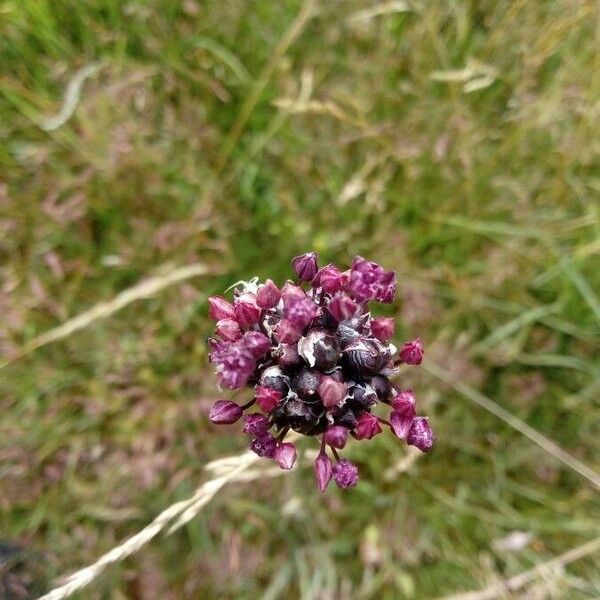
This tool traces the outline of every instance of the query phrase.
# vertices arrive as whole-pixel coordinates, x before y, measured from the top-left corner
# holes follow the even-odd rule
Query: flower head
[[[254,396],[242,406],[222,399],[211,408],[210,419],[216,424],[231,424],[243,417],[243,432],[253,437],[249,448],[260,456],[272,459],[283,469],[291,469],[298,455],[294,445],[283,440],[289,428],[307,436],[320,437],[320,450],[314,464],[317,486],[323,493],[332,478],[340,488],[354,487],[358,480],[358,467],[338,454],[346,445],[350,436],[357,440],[370,439],[382,432],[381,423],[387,423],[397,437],[425,452],[433,446],[434,438],[427,418],[415,416],[415,398],[412,391],[396,389],[389,378],[398,371],[398,364],[417,365],[424,355],[421,340],[416,338],[404,344],[398,353],[390,341],[394,333],[394,318],[372,316],[370,302],[393,302],[396,289],[395,273],[361,257],[356,257],[348,271],[330,263],[319,270],[316,252],[309,252],[294,258],[292,266],[297,280],[284,282],[280,289],[271,279],[261,284],[254,280],[235,289],[232,302],[217,295],[209,299],[209,314],[216,322],[215,336],[210,339],[210,361],[214,364],[222,387],[233,389],[248,388]],[[390,406],[389,420],[377,416],[377,412]],[[260,411],[243,414],[254,403]]]

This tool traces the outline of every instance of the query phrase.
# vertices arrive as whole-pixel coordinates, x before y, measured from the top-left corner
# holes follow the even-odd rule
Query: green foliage
[[[358,252],[400,272],[399,336],[421,335],[429,357],[594,467],[599,467],[598,420],[600,309],[599,97],[598,4],[590,1],[408,2],[323,1],[282,54],[274,52],[303,5],[300,1],[3,1],[0,8],[0,353],[5,359],[36,336],[146,277],[172,266],[198,261],[212,265],[215,275],[175,286],[5,367],[0,371],[0,531],[3,539],[24,543],[47,580],[86,564],[150,520],[163,507],[193,492],[207,460],[243,449],[243,436],[207,425],[206,413],[217,392],[215,379],[206,363],[206,297],[252,275],[285,279],[291,256],[314,247],[325,261],[347,263]],[[402,373],[402,385],[413,387],[438,432],[438,446],[405,472],[393,471],[406,451],[390,437],[351,447],[349,454],[362,466],[357,490],[317,495],[309,468],[270,481],[229,488],[185,530],[159,541],[102,579],[86,597],[315,598],[425,598],[484,585],[488,580],[512,575],[587,540],[598,525],[598,491],[519,434],[423,370]],[[569,577],[549,581],[554,597],[583,598],[600,594],[597,557],[569,566]],[[72,113],[58,129],[46,125],[63,107],[67,88],[80,68],[98,66],[81,84]],[[516,530],[532,533],[529,545],[517,551],[500,550],[493,542]]]

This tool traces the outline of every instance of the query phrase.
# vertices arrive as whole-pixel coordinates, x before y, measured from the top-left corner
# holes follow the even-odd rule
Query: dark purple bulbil
[[[234,423],[254,404],[263,412],[249,412],[243,416],[243,432],[252,436],[251,449],[260,456],[273,459],[284,469],[291,469],[296,459],[295,445],[282,441],[289,429],[308,436],[321,436],[321,448],[315,463],[315,476],[319,490],[324,491],[332,478],[340,488],[354,487],[358,480],[358,466],[337,455],[351,436],[357,440],[370,439],[387,427],[399,438],[425,452],[431,449],[435,439],[427,418],[416,416],[414,393],[397,389],[389,379],[401,364],[416,365],[423,359],[423,348],[419,337],[406,342],[399,351],[389,341],[394,333],[394,320],[390,317],[371,317],[369,302],[392,303],[396,292],[396,277],[394,271],[386,271],[376,263],[356,256],[349,270],[343,271],[331,263],[319,269],[316,252],[309,252],[294,258],[293,265],[296,281],[287,281],[280,289],[270,278],[262,285],[252,281],[235,290],[232,303],[221,297],[209,297],[210,315],[216,322],[216,336],[210,339],[210,360],[215,366],[222,387],[233,389],[247,387],[253,390],[254,398],[242,406],[230,401],[219,400],[208,415],[214,423]],[[375,408],[390,405],[389,421],[375,414]]]

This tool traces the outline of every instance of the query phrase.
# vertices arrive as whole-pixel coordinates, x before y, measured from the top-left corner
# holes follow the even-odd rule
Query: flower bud
[[[283,312],[285,319],[291,322],[300,329],[305,329],[316,316],[318,308],[314,301],[306,296],[302,297],[294,295],[284,295],[284,308]]]
[[[405,390],[394,390],[392,401],[392,407],[396,410],[404,410],[407,406],[411,406],[414,410],[416,403],[415,395],[412,390],[409,389]]]
[[[215,333],[225,340],[230,341],[234,341],[240,338],[242,334],[240,327],[236,320],[229,318],[225,318],[220,320],[216,324]]]
[[[406,439],[415,417],[415,398],[412,390],[405,390],[403,391],[397,391],[393,398],[392,402],[393,410],[390,414],[390,421],[394,434],[401,439]]]
[[[340,272],[336,266],[329,264],[319,270],[312,283],[313,287],[320,287],[327,293],[332,294],[341,290],[345,284],[345,276]]]
[[[240,326],[245,327],[249,327],[258,321],[260,317],[261,311],[260,307],[256,303],[256,295],[249,292],[245,292],[234,298],[234,307],[235,317]]]
[[[275,329],[274,335],[277,341],[283,344],[293,344],[301,338],[302,332],[300,328],[290,321],[286,319],[282,319]]]
[[[271,342],[269,338],[261,332],[255,331],[249,331],[244,334],[243,338],[243,342],[245,346],[252,354],[255,359],[258,359],[264,357],[271,347]]]
[[[346,459],[341,459],[337,464],[333,466],[333,479],[340,488],[345,489],[356,486],[358,479],[358,467]]]
[[[341,358],[341,353],[339,343],[335,336],[322,330],[312,329],[309,333],[298,342],[298,349],[299,353],[309,365],[323,371],[328,371],[334,368]]]
[[[317,394],[322,377],[319,371],[312,369],[304,368],[293,378],[291,386],[293,391],[302,399],[308,401],[316,401],[317,398]]]
[[[322,494],[324,492],[332,477],[332,463],[328,456],[321,450],[315,461],[315,477],[317,485]]]
[[[373,375],[377,373],[389,362],[391,355],[388,349],[377,340],[366,338],[356,338],[343,350],[343,357],[347,367],[352,373],[358,376]]]
[[[394,318],[382,317],[371,319],[371,331],[373,336],[382,342],[387,342],[394,336],[395,322]]]
[[[328,428],[324,434],[325,443],[329,445],[338,449],[342,449],[345,445],[347,440],[348,432],[347,428],[340,425],[333,425]]]
[[[292,261],[292,266],[294,271],[300,280],[303,281],[310,282],[315,276],[318,270],[317,255],[315,252],[310,252],[295,257]]]
[[[273,308],[277,305],[281,297],[281,293],[280,291],[271,279],[267,279],[264,284],[261,285],[256,295],[256,302],[259,307],[265,309]]]
[[[291,296],[306,297],[306,292],[299,286],[288,280],[286,281],[281,289],[281,293],[282,297]]]
[[[402,362],[412,365],[419,365],[422,361],[423,355],[424,353],[422,343],[419,337],[405,343],[399,352],[399,357]]]
[[[383,303],[392,303],[395,298],[397,284],[396,281],[396,276],[395,272],[391,271],[385,273],[380,280],[379,285],[379,289],[377,293],[376,300]]]
[[[352,318],[356,313],[358,309],[357,303],[347,295],[343,293],[337,293],[330,301],[328,305],[328,309],[332,316],[339,322]]]
[[[357,424],[355,430],[357,439],[371,439],[382,431],[378,419],[370,413],[365,412],[358,417]]]
[[[225,299],[219,296],[213,296],[208,298],[209,306],[209,314],[210,318],[216,321],[227,318],[235,319],[234,307]]]
[[[239,405],[234,402],[225,400],[218,400],[212,407],[209,414],[209,417],[212,422],[216,424],[231,424],[237,422],[241,417],[243,413],[243,409]]]
[[[429,419],[425,417],[416,417],[413,421],[407,437],[407,442],[409,445],[413,445],[423,452],[429,451],[432,447],[435,441],[434,435],[429,424]]]
[[[273,458],[275,454],[277,444],[276,440],[271,434],[267,433],[256,438],[251,442],[250,449],[254,452],[261,457]]]
[[[243,431],[244,433],[252,435],[261,436],[267,433],[269,426],[269,421],[267,417],[260,413],[252,413],[250,414],[244,415],[243,422],[244,420]]]
[[[318,387],[319,395],[324,406],[329,409],[341,405],[347,393],[347,384],[343,382],[339,382],[328,376],[324,376]]]
[[[294,464],[296,460],[296,449],[293,443],[281,443],[276,447],[273,458],[277,461],[280,467],[285,470],[290,470]]]
[[[271,388],[259,386],[256,390],[256,402],[263,411],[267,413],[271,412],[280,402],[284,395],[279,391]]]

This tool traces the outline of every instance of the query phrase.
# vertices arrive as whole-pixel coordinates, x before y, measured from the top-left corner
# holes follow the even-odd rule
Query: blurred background
[[[206,475],[202,467],[211,459],[243,451],[246,441],[239,428],[210,426],[206,412],[219,393],[206,357],[207,297],[253,275],[284,281],[292,256],[314,248],[324,262],[348,264],[357,252],[399,272],[399,299],[386,313],[398,317],[397,339],[422,336],[429,363],[401,375],[401,385],[413,388],[439,439],[434,451],[406,463],[407,449],[389,434],[349,447],[347,455],[361,466],[361,483],[355,490],[317,493],[308,463],[281,477],[229,486],[192,522],[173,536],[158,538],[136,556],[104,574],[81,598],[421,599],[484,588],[575,548],[598,536],[600,505],[595,485],[481,406],[481,395],[544,434],[591,468],[600,468],[600,347],[600,5],[592,0],[531,1],[185,0],[2,0],[0,18],[0,598],[28,598],[48,588],[56,577],[85,565],[139,529],[171,503],[189,496]],[[590,598],[600,596],[600,553],[589,553],[563,569],[547,570],[514,595],[525,598]],[[160,285],[133,302],[117,295],[149,279]],[[56,328],[101,303],[100,310],[69,329]]]

